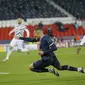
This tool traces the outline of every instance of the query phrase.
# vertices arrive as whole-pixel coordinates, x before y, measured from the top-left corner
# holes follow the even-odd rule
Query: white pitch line
[[[9,74],[11,73],[5,72],[0,72],[0,74],[5,75]]]

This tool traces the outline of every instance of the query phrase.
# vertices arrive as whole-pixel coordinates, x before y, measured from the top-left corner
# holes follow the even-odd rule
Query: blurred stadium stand
[[[78,19],[85,19],[85,0],[51,0],[53,1],[60,6],[73,15]]]
[[[65,39],[69,39],[71,37],[76,35],[74,34],[77,34],[81,36],[85,35],[85,30],[82,26],[78,26],[78,27],[76,30],[74,24],[73,25],[74,21],[73,23],[64,23],[65,22],[64,18],[68,18],[68,21],[66,22],[70,21],[69,20],[68,14],[67,16],[66,14],[61,12],[62,11],[56,8],[50,4],[45,0],[0,0],[0,41],[2,44],[3,42],[3,41],[1,42],[1,40],[4,40],[7,42],[10,42],[6,40],[11,40],[13,38],[13,34],[12,36],[8,36],[9,31],[13,29],[13,26],[16,21],[14,21],[16,18],[21,17],[25,19],[25,20],[28,19],[28,21],[27,23],[31,22],[30,21],[29,19],[37,19],[41,18],[41,19],[43,18],[48,19],[48,21],[45,21],[45,23],[48,23],[49,20],[49,19],[54,18],[52,21],[52,23],[55,19],[55,22],[57,17],[60,21],[58,22],[61,22],[61,19],[59,18],[62,18],[64,24],[64,30],[65,30],[64,32],[60,32],[59,29],[58,25],[57,25],[53,23],[49,24],[44,24],[43,28],[45,35],[47,32],[47,28],[48,30],[49,26],[51,26],[53,31],[53,35],[57,37],[64,37]],[[84,6],[85,0],[52,0],[53,1],[58,5],[74,16],[78,19],[85,19],[85,4]],[[33,37],[33,33],[35,28],[38,27],[39,22],[38,24],[30,25],[27,24],[27,28],[29,29],[30,33],[30,37]],[[4,25],[7,24],[6,26],[1,26]],[[10,27],[10,23],[11,21],[11,25]],[[50,0],[48,0],[50,1],[52,1]]]
[[[53,31],[53,35],[57,37],[61,37],[70,36],[68,37],[73,36],[75,36],[75,34],[79,34],[77,35],[81,36],[85,35],[85,28],[84,30],[82,26],[77,27],[79,28],[77,29],[76,30],[72,24],[66,24],[64,25],[64,29],[66,29],[63,33],[62,31],[61,33],[58,29],[59,29],[57,25],[56,24],[52,24],[50,25],[45,25],[43,28],[44,33],[47,34],[47,29],[48,31],[49,26],[51,26]],[[13,27],[3,27],[5,28],[0,28],[0,40],[11,40],[13,38],[13,34],[12,36],[8,36],[9,31],[13,29]],[[38,27],[36,26],[38,25],[32,26],[33,25],[28,25],[27,28],[29,29],[30,33],[30,37],[33,37],[34,28]],[[65,28],[69,28],[67,29]],[[26,35],[26,34],[25,33],[25,35]]]
[[[31,18],[43,18],[58,17],[67,17],[67,15],[64,15],[66,14],[60,12],[57,8],[55,8],[51,5],[49,3],[48,4],[46,0],[0,0],[0,20],[6,20],[15,19],[19,16],[20,17],[21,15],[24,19]]]

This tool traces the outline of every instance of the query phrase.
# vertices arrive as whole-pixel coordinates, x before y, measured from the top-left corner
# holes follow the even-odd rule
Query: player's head
[[[41,28],[37,28],[36,30],[35,28],[34,35],[36,38],[41,38],[41,37],[43,34],[43,30]]]
[[[48,31],[48,35],[52,37],[53,36],[53,32],[51,28],[49,28]]]
[[[17,20],[19,25],[20,24],[22,23],[22,18],[18,18]]]

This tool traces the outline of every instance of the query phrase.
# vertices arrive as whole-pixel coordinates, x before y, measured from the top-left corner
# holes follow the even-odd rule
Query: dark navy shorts
[[[60,66],[60,64],[57,58],[51,58],[47,60],[39,60],[33,63],[34,68],[41,69],[39,68],[44,68],[51,65],[55,67],[55,68],[59,68]]]

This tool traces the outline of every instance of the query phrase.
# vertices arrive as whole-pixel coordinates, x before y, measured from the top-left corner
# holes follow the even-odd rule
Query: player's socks
[[[85,69],[81,67],[79,68],[74,67],[66,65],[63,65],[61,70],[66,70],[73,71],[77,71],[83,73],[85,73]]]
[[[9,60],[5,58],[2,60],[4,62]]]
[[[73,71],[77,71],[77,68],[75,67],[70,66],[66,65],[63,65],[61,70],[68,70]]]
[[[79,54],[81,49],[82,48],[78,48],[77,50],[77,54]]]
[[[4,60],[3,61],[3,62],[9,60],[9,56],[10,56],[13,50],[14,49],[8,51],[6,56]]]

